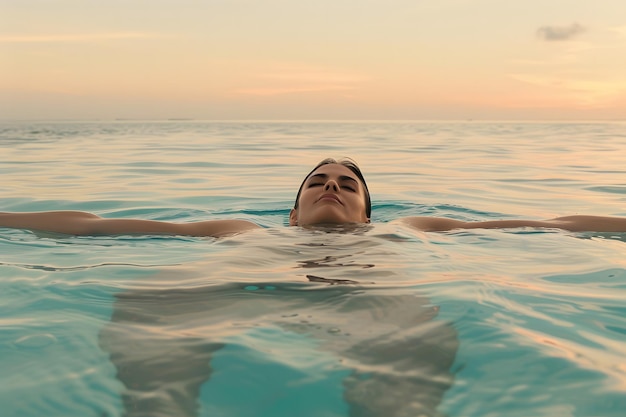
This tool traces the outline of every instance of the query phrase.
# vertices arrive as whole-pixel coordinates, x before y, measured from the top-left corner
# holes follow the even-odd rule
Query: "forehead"
[[[339,164],[327,164],[320,167],[310,174],[309,178],[318,174],[325,175],[331,177],[337,177],[344,176],[349,177],[359,182],[357,177],[350,169],[343,165]]]

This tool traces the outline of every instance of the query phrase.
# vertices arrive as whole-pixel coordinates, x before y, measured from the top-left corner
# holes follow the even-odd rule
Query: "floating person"
[[[329,158],[320,162],[305,178],[298,191],[295,203],[289,217],[289,226],[312,227],[330,225],[362,224],[371,222],[371,200],[365,180],[358,166],[350,159],[338,160]],[[25,229],[75,235],[108,235],[153,234],[222,237],[260,228],[257,224],[246,220],[213,220],[184,223],[178,223],[137,219],[106,219],[91,213],[76,211],[54,211],[50,212],[16,213],[0,212],[0,227]],[[429,232],[459,229],[514,228],[526,227],[537,228],[555,228],[578,232],[626,232],[626,218],[584,215],[572,215],[546,220],[498,220],[467,222],[448,218],[422,217],[404,217],[396,220],[418,230]]]

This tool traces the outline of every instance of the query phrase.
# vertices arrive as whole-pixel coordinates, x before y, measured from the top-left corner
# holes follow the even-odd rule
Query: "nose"
[[[329,179],[325,184],[324,186],[324,190],[327,191],[333,190],[334,192],[338,192],[339,190],[339,186],[337,182],[333,179]]]

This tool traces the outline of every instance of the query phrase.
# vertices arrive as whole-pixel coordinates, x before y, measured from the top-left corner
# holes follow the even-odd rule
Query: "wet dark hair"
[[[297,194],[294,206],[294,209],[297,209],[299,204],[299,200],[303,187],[307,180],[319,167],[330,164],[337,164],[345,166],[353,172],[358,178],[363,186],[365,196],[366,214],[368,220],[371,216],[371,201],[369,191],[362,173],[356,162],[349,158],[343,158],[339,160],[335,160],[334,158],[326,158],[316,165],[306,176],[301,184]]]

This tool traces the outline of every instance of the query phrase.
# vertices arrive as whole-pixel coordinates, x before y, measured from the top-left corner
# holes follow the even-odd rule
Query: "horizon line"
[[[220,122],[224,123],[251,122],[281,123],[296,122],[306,123],[317,122],[337,123],[346,122],[375,122],[379,123],[386,122],[392,123],[411,122],[474,122],[478,123],[489,122],[566,122],[570,123],[577,122],[583,123],[590,122],[626,122],[626,118],[622,119],[618,118],[608,118],[604,119],[598,118],[583,119],[571,118],[536,118],[518,119],[504,118],[500,119],[496,118],[492,119],[488,118],[435,118],[413,119],[393,119],[389,118],[385,119],[364,118],[332,119],[304,119],[300,118],[288,119],[260,118],[222,119],[174,117],[168,118],[125,118],[122,117],[118,118],[6,118],[0,118],[0,122],[115,122]]]

